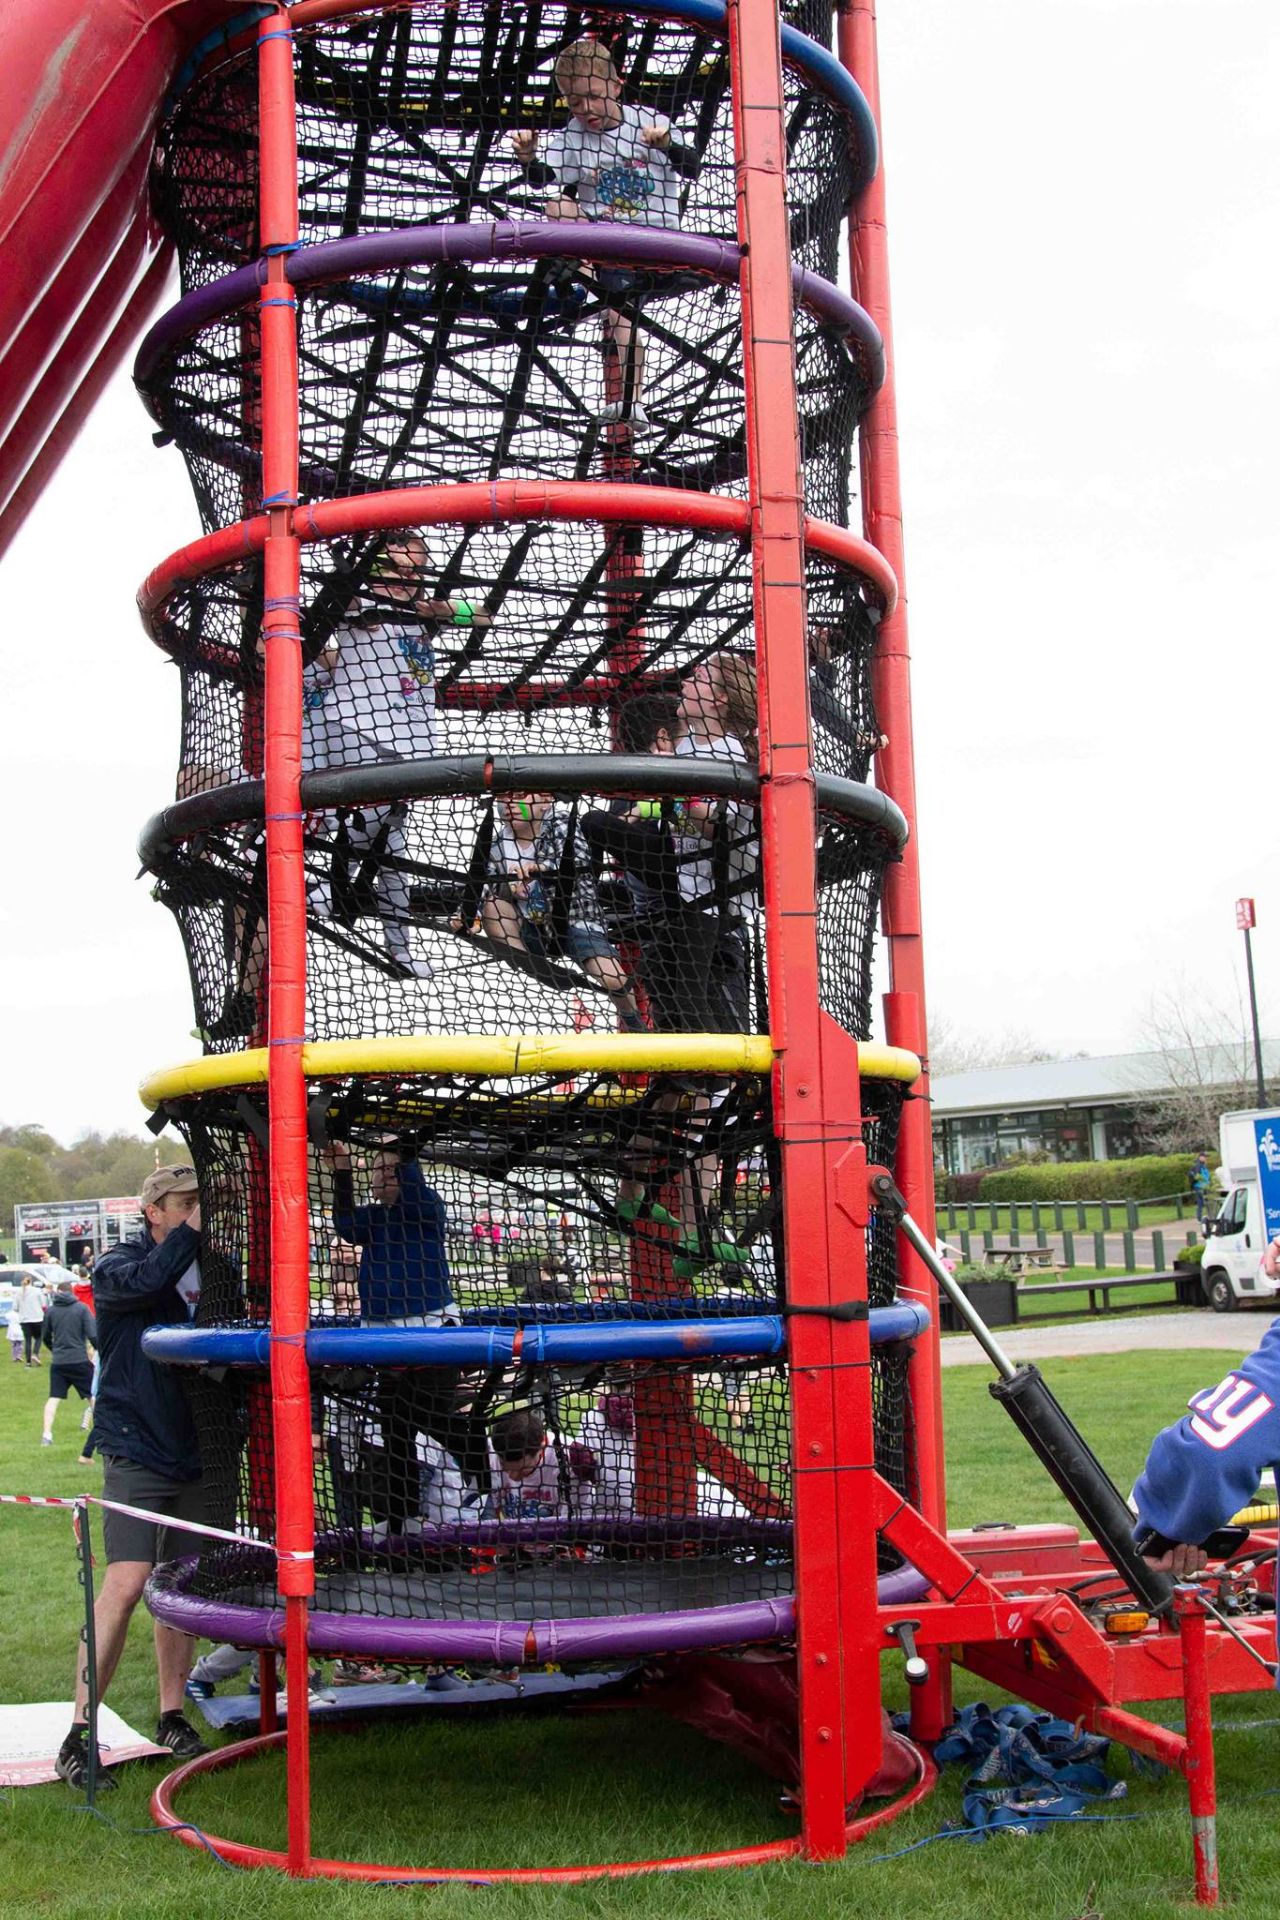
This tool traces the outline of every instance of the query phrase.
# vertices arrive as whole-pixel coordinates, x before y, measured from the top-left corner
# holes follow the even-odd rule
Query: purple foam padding
[[[795,1611],[791,1597],[702,1609],[558,1621],[481,1622],[397,1619],[313,1610],[308,1621],[309,1649],[318,1656],[358,1653],[394,1661],[438,1660],[458,1664],[480,1662],[502,1665],[643,1656],[789,1638],[794,1631]],[[264,1648],[284,1647],[286,1617],[280,1608],[238,1606],[188,1595],[179,1584],[196,1563],[189,1559],[175,1563],[148,1582],[145,1598],[153,1616],[179,1631],[217,1641]],[[930,1583],[912,1567],[881,1577],[877,1590],[880,1604],[902,1604],[924,1597]]]
[[[351,237],[302,249],[288,260],[287,276],[298,287],[373,274],[409,265],[432,265],[446,260],[476,263],[565,256],[588,258],[606,265],[701,272],[724,282],[738,281],[742,254],[735,243],[669,229],[590,221],[530,221],[434,225]],[[159,318],[145,336],[134,362],[134,381],[144,390],[159,361],[181,341],[245,306],[255,297],[265,278],[265,264],[257,261],[189,293]],[[821,322],[845,332],[863,359],[868,384],[877,389],[884,376],[884,341],[870,316],[840,287],[802,268],[792,267],[793,293]]]

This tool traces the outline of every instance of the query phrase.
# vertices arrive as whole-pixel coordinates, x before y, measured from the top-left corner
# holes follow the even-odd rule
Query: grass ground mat
[[[483,1901],[486,1916],[770,1916],[770,1920],[979,1916],[984,1920],[1075,1920],[1091,1906],[1107,1920],[1159,1920],[1193,1910],[1185,1791],[1179,1780],[1138,1777],[1118,1755],[1112,1766],[1130,1778],[1130,1797],[1093,1823],[1027,1839],[941,1840],[901,1853],[959,1816],[960,1772],[953,1772],[929,1801],[830,1869],[794,1864],[751,1871],[560,1888],[394,1888],[293,1885],[274,1875],[240,1873],[180,1847],[171,1837],[130,1833],[149,1824],[148,1797],[163,1768],[131,1767],[105,1809],[113,1826],[87,1815],[61,1787],[3,1796],[0,1907],[18,1920],[192,1920],[192,1916],[339,1916],[426,1911],[450,1917]],[[795,1831],[770,1784],[734,1756],[650,1715],[628,1713],[325,1730],[314,1742],[316,1849],[389,1863],[473,1866],[638,1858],[756,1842]],[[75,1567],[67,1515],[0,1509],[0,1642],[7,1699],[68,1698],[77,1618]],[[1228,1913],[1273,1920],[1280,1887],[1280,1704],[1265,1693],[1218,1702],[1220,1830]],[[1175,1416],[1190,1392],[1219,1378],[1231,1356],[1147,1353],[1050,1362],[1053,1385],[1122,1487],[1134,1478],[1154,1429]],[[1066,1509],[987,1392],[984,1368],[945,1376],[952,1522],[1067,1518]],[[48,1374],[0,1368],[0,1491],[95,1491],[99,1472],[75,1465],[78,1437],[69,1421],[51,1449],[39,1448],[39,1418]],[[271,1755],[193,1784],[180,1803],[186,1817],[238,1839],[283,1843],[283,1760]],[[155,1721],[148,1621],[139,1616],[111,1700],[147,1732]],[[958,1675],[958,1698],[993,1697],[974,1680]],[[885,1666],[896,1690],[898,1661]]]

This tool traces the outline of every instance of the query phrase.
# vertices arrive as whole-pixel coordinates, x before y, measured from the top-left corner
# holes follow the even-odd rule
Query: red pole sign
[[[1236,921],[1237,929],[1243,931],[1251,930],[1256,924],[1255,901],[1251,898],[1240,898],[1235,902]]]

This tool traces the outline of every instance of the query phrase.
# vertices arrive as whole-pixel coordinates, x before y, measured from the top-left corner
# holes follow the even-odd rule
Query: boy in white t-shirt
[[[493,843],[497,859],[491,859],[492,880],[481,907],[481,927],[494,944],[525,951],[545,961],[569,957],[610,996],[623,1031],[645,1031],[626,971],[607,932],[589,850],[572,806],[547,794],[532,794],[524,798],[503,794],[499,804],[499,830]]]
[[[562,50],[555,63],[555,76],[571,118],[566,126],[541,135],[534,129],[511,133],[511,148],[533,184],[558,187],[545,204],[548,219],[623,222],[668,229],[680,227],[680,179],[697,177],[698,157],[675,136],[667,116],[623,102],[621,80],[608,47],[592,38],[581,38]],[[631,315],[610,307],[604,314],[606,404],[599,417],[604,422],[627,423],[634,429],[648,424],[641,400],[644,358]],[[606,294],[634,292],[639,284],[635,273],[597,268],[592,276]]]
[[[440,748],[436,713],[434,631],[445,624],[486,629],[491,623],[489,612],[464,600],[425,598],[420,590],[430,562],[421,537],[408,533],[388,536],[373,566],[368,595],[352,600],[346,619],[304,671],[301,767],[303,774],[430,757]],[[390,969],[400,979],[430,979],[430,962],[413,954],[409,936],[409,880],[395,863],[404,858],[407,803],[399,801],[361,806],[346,822],[347,877],[369,865]],[[261,908],[247,937],[245,907],[237,902],[233,921],[234,943],[241,960],[221,1014],[205,1027],[206,1039],[218,1041],[251,1034],[258,1020],[258,997],[266,954],[266,931]],[[335,913],[329,888],[314,876],[308,888],[308,911],[326,920]],[[331,835],[336,830],[332,813],[319,816]]]
[[[502,1519],[545,1520],[585,1516],[593,1511],[598,1464],[590,1449],[575,1442],[565,1447],[549,1442],[543,1417],[527,1406],[496,1418],[490,1429],[491,1517]]]
[[[487,626],[488,614],[464,601],[423,599],[420,589],[429,558],[420,537],[389,537],[370,577],[370,599],[353,601],[346,623],[335,630],[324,650],[306,671],[304,693],[303,771],[307,772],[428,758],[440,750],[436,711],[433,627],[444,624]],[[375,860],[374,892],[389,962],[400,978],[431,978],[431,963],[412,954],[409,937],[409,880],[396,863],[405,858],[405,802],[362,806],[346,824],[349,871],[356,871],[369,859]],[[312,911],[326,916],[331,907],[323,889],[313,886],[309,902]]]

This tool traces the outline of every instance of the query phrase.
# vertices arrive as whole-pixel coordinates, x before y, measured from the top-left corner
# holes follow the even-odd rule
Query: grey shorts
[[[103,1500],[112,1500],[165,1515],[213,1526],[230,1527],[235,1517],[229,1501],[206,1481],[176,1482],[122,1457],[104,1455]],[[107,1563],[144,1562],[153,1566],[168,1560],[200,1552],[206,1544],[199,1535],[106,1509],[102,1520]]]

